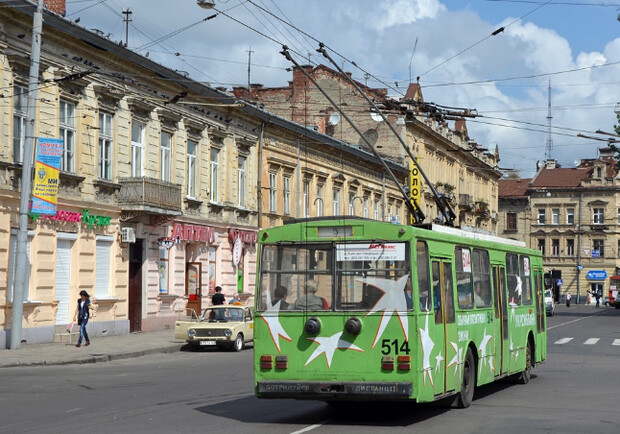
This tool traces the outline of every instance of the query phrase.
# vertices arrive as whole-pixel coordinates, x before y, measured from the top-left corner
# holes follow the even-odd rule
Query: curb
[[[160,354],[167,354],[177,352],[186,344],[176,344],[165,347],[142,350],[121,353],[109,354],[98,354],[86,356],[76,359],[54,360],[39,360],[29,361],[11,362],[0,364],[0,369],[4,368],[19,367],[42,366],[48,366],[76,364],[98,363],[139,357],[147,355]]]

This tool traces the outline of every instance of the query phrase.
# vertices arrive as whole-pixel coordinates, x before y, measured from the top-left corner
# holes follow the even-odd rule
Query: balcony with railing
[[[119,178],[118,182],[121,186],[118,199],[119,205],[123,211],[135,211],[161,215],[182,215],[182,186],[180,185],[152,178],[141,177],[139,178]]]

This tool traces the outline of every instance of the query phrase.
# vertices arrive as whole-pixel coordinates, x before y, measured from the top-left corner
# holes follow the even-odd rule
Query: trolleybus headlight
[[[321,324],[318,318],[314,317],[310,317],[306,322],[304,326],[304,329],[307,334],[311,335],[315,335],[319,334],[321,328]]]
[[[188,329],[188,332],[187,333],[189,338],[194,338],[196,334],[195,330],[193,329]]]
[[[359,318],[354,316],[348,319],[345,324],[345,328],[346,332],[352,335],[357,335],[361,332],[362,324]]]

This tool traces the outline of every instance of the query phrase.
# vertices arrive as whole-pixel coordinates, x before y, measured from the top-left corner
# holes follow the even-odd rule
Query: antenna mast
[[[253,52],[255,52],[251,50],[251,46],[250,45],[249,50],[245,51],[248,53],[248,93],[250,92],[250,88],[251,80],[250,75],[251,77],[251,58]]]
[[[131,9],[125,9],[121,11],[125,16],[123,19],[124,24],[125,22],[126,28],[126,34],[125,47],[129,46],[128,45],[128,32],[129,24],[132,20],[129,16],[133,13]]]
[[[548,113],[547,118],[548,134],[546,142],[546,149],[545,153],[546,155],[546,159],[548,160],[552,159],[553,140],[551,131],[552,127],[552,123],[551,104],[551,88],[550,79],[549,77],[548,88]]]

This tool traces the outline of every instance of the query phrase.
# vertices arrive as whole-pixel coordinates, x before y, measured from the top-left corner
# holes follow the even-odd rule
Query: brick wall
[[[44,7],[50,11],[60,15],[65,16],[66,14],[66,0],[45,0],[44,3]]]

